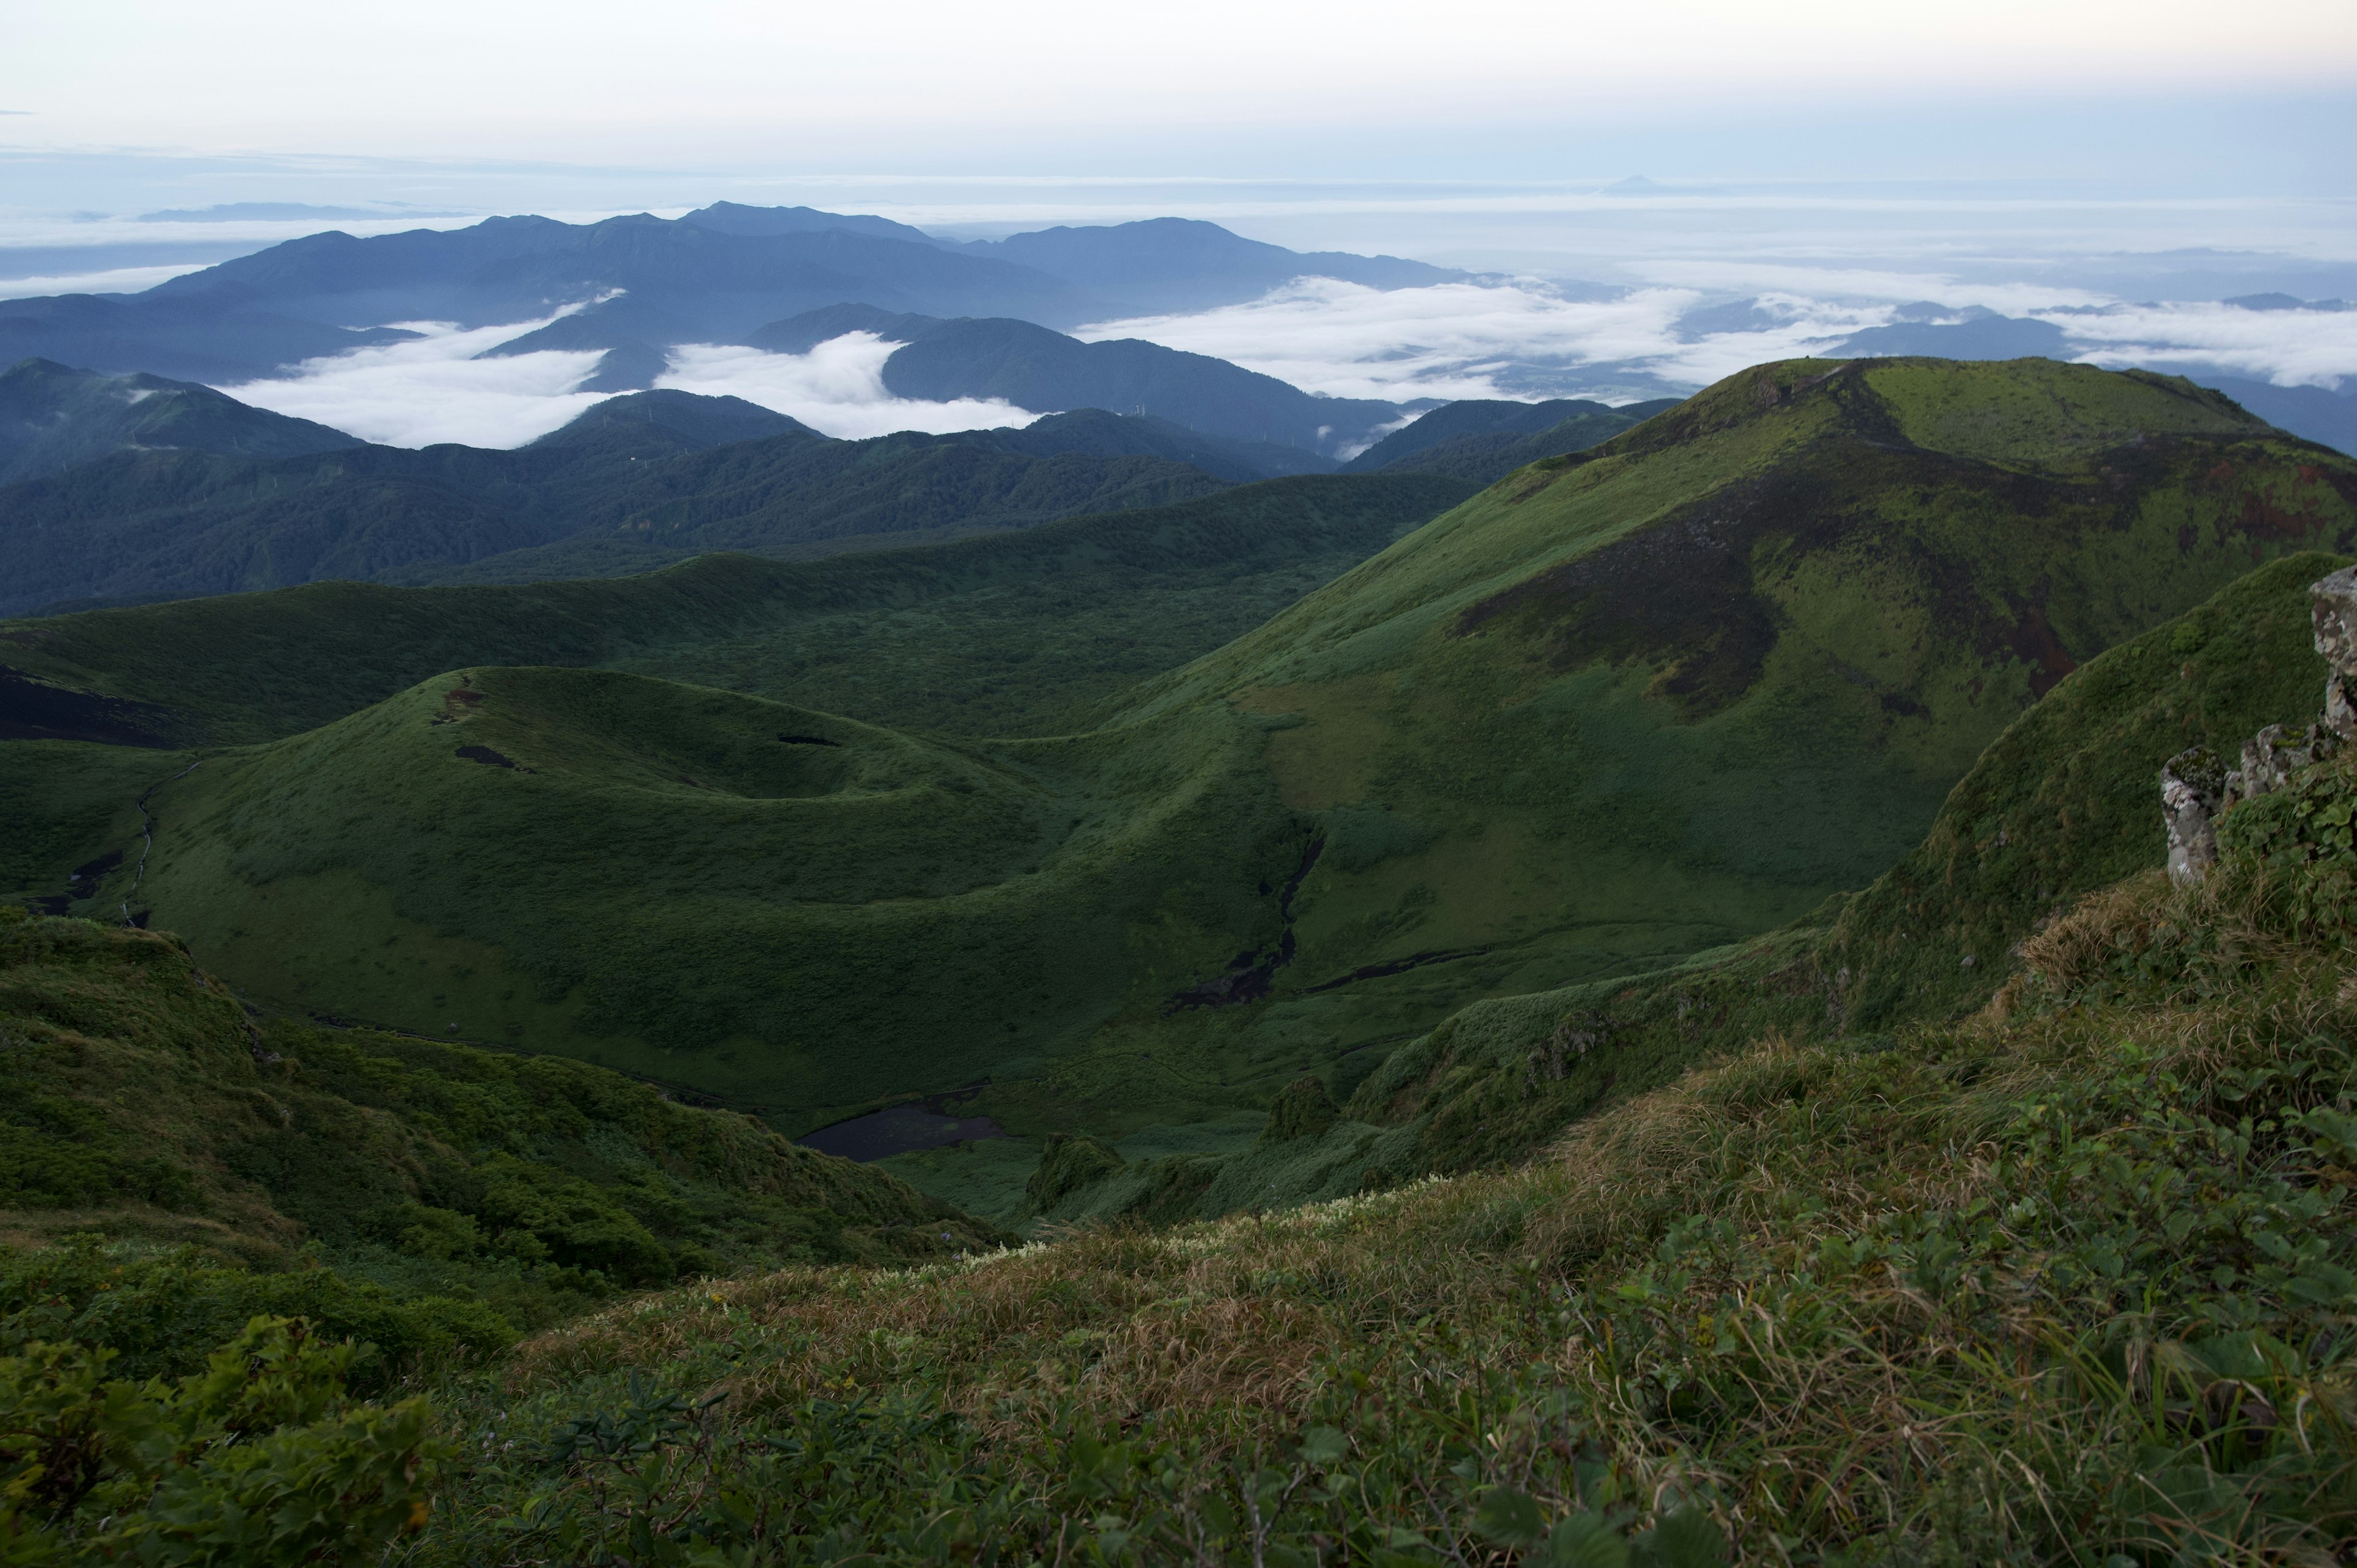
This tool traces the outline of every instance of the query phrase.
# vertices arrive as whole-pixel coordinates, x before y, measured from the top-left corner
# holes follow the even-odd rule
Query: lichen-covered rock
[[[2161,794],[2168,836],[2168,871],[2173,881],[2183,886],[2199,881],[2218,858],[2214,819],[2223,806],[2227,775],[2213,749],[2198,746],[2171,757],[2161,769]]]
[[[2357,685],[2357,566],[2336,571],[2315,583],[2310,588],[2314,646],[2329,665],[2324,717],[2324,725],[2343,738],[2357,738],[2357,703],[2352,703],[2349,692]]]
[[[2218,858],[2216,820],[2241,802],[2275,793],[2303,769],[2331,757],[2344,741],[2357,739],[2357,705],[2351,694],[2357,687],[2357,566],[2331,573],[2310,585],[2313,646],[2328,665],[2323,714],[2306,726],[2267,725],[2242,746],[2239,768],[2226,770],[2210,747],[2195,747],[2173,757],[2161,771],[2161,795],[2169,846],[2168,867],[2171,878],[2180,886],[2199,882]]]

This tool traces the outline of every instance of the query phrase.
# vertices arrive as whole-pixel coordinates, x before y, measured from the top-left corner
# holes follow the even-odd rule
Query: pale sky
[[[2005,112],[2003,102],[2341,95],[2357,86],[2357,4],[2341,0],[1190,0],[1188,5],[1109,5],[1103,0],[875,0],[826,5],[717,0],[407,0],[397,5],[334,5],[313,0],[0,0],[0,146],[653,163],[725,153],[849,166],[1051,154],[1064,166],[1146,139],[1200,138],[1206,154],[1243,146],[1282,157],[1268,135],[1356,134],[1404,145],[1470,129],[1695,122],[1751,127],[1758,135],[1845,107],[1900,115],[1933,105]]]

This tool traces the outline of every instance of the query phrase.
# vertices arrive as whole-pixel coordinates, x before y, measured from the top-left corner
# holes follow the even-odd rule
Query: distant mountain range
[[[1410,286],[1466,275],[1397,258],[1297,253],[1244,239],[1210,223],[1168,219],[1103,228],[1063,228],[961,244],[877,217],[720,203],[671,220],[641,214],[576,225],[540,217],[494,218],[461,230],[423,230],[362,239],[331,231],[279,244],[128,295],[67,295],[0,302],[0,363],[35,355],[113,373],[140,371],[224,382],[265,376],[292,362],[401,337],[385,323],[432,320],[475,327],[535,320],[565,306],[612,297],[599,331],[617,342],[576,343],[587,327],[563,327],[533,346],[622,346],[638,357],[683,342],[737,343],[762,326],[844,301],[929,317],[1010,317],[1056,326],[1248,300],[1297,275],[1336,276],[1381,287]]]
[[[915,400],[1001,399],[1032,412],[1092,408],[1153,415],[1201,433],[1335,456],[1363,446],[1405,412],[1394,403],[1312,396],[1281,381],[1220,360],[1133,338],[1086,342],[1028,321],[1002,318],[945,320],[845,303],[765,326],[746,337],[748,346],[795,355],[849,332],[865,331],[904,345],[883,366],[883,383],[894,395]]]
[[[79,602],[133,602],[290,585],[316,580],[533,580],[643,571],[716,548],[766,553],[928,539],[1176,501],[1221,490],[1231,482],[1169,456],[1168,433],[1148,427],[1125,451],[1120,423],[1084,419],[1074,439],[1010,430],[836,441],[740,401],[657,391],[611,401],[543,440],[509,452],[445,445],[420,450],[358,444],[285,458],[132,449],[0,490],[0,615]]]
[[[1016,428],[838,441],[751,402],[662,389],[613,396],[522,449],[374,446],[327,427],[251,407],[216,391],[148,376],[109,377],[33,359],[0,373],[0,473],[16,482],[0,485],[0,615],[38,613],[350,579],[412,585],[600,577],[642,572],[714,550],[795,557],[932,542],[1081,515],[1168,504],[1265,479],[1331,474],[1338,465],[1300,445],[1242,439],[1155,416],[1082,407]],[[1267,419],[1280,435],[1326,438],[1300,426],[1308,406],[1348,408],[1222,362],[1141,343],[1085,344],[1022,322],[901,318],[931,396],[992,396],[1054,373],[1129,388],[1232,430]],[[1639,413],[1566,403],[1587,412],[1476,451],[1480,435],[1405,448],[1402,467],[1479,487],[1535,456],[1592,444],[1637,423]],[[1555,406],[1491,403],[1437,410],[1435,431],[1548,421]]]

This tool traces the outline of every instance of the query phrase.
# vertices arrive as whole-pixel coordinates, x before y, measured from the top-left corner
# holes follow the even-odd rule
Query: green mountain
[[[142,374],[110,377],[30,358],[0,371],[0,485],[49,474],[117,452],[180,449],[260,458],[294,456],[360,446],[362,442],[327,426],[255,408],[203,386]]]
[[[1222,482],[1177,459],[1134,452],[1164,444],[1150,435],[1120,455],[1026,451],[1018,431],[834,441],[740,402],[655,392],[594,407],[560,432],[517,451],[365,446],[301,457],[258,459],[193,452],[122,453],[0,491],[0,614],[81,602],[139,601],[259,589],[333,578],[427,581],[468,568],[494,581],[637,572],[712,550],[772,550],[931,532],[1014,528],[1076,514],[1166,503],[1218,489]]]
[[[1310,1068],[1345,1098],[1394,1049],[1471,1002],[1641,972],[1785,924],[1899,861],[1989,742],[2072,668],[2195,604],[2274,554],[2357,545],[2352,468],[2180,381],[2053,364],[1884,360],[1763,366],[1587,453],[1532,467],[1393,544],[1244,637],[1093,709],[1092,726],[1026,739],[943,741],[746,668],[735,655],[642,671],[735,684],[743,695],[585,669],[634,630],[608,609],[568,622],[500,618],[500,639],[402,690],[380,656],[366,682],[288,665],[265,597],[242,666],[188,659],[187,606],[16,628],[20,667],[128,705],[201,688],[221,738],[307,733],[210,758],[148,800],[162,828],[136,900],[240,984],[292,1006],[574,1054],[709,1091],[795,1131],[869,1107],[955,1090],[1020,1133],[1086,1131],[1162,1152],[1248,1138],[1276,1089]],[[974,1207],[1028,1172],[1019,1145],[975,1145],[974,1173],[926,1176]],[[583,584],[481,605],[651,604]],[[708,596],[725,580],[665,575],[647,586]],[[102,897],[122,902],[129,865],[105,873]]]

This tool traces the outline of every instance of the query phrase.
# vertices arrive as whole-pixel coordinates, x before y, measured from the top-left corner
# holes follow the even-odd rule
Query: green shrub
[[[316,1266],[273,1274],[224,1266],[190,1250],[129,1259],[108,1251],[96,1237],[84,1235],[52,1248],[0,1257],[0,1352],[20,1353],[32,1343],[82,1343],[108,1351],[123,1375],[137,1378],[191,1375],[212,1350],[256,1314],[305,1318],[320,1335],[370,1346],[352,1370],[363,1386],[381,1386],[414,1366],[444,1363],[462,1353],[487,1355],[512,1342],[517,1333],[503,1316],[481,1302],[403,1294]]]
[[[350,1403],[344,1390],[354,1348],[324,1342],[303,1322],[256,1316],[196,1372],[173,1383],[110,1378],[115,1351],[80,1344],[34,1343],[0,1361],[0,1556],[11,1564],[122,1560],[165,1568],[243,1567],[353,1562],[399,1532],[422,1526],[429,1513],[429,1489],[445,1446],[428,1434],[434,1416],[422,1398],[382,1408]]]

